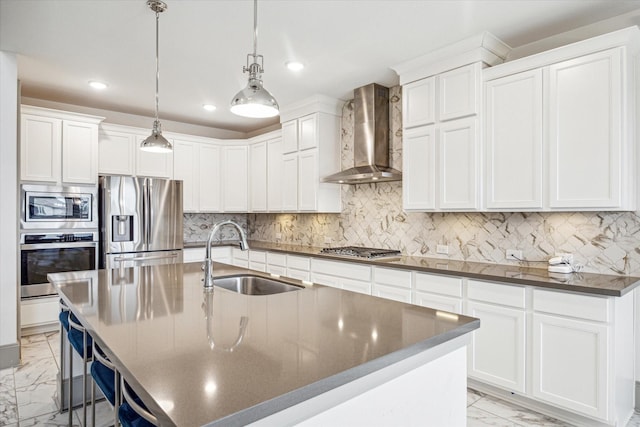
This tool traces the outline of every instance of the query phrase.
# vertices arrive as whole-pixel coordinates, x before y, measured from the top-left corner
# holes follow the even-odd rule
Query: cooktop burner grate
[[[397,257],[401,255],[401,251],[397,250],[381,249],[360,247],[350,246],[345,247],[323,248],[320,253],[328,254],[364,258],[371,259],[389,257]]]

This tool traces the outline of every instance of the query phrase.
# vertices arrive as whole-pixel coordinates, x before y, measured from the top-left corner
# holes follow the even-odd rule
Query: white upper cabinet
[[[542,70],[537,69],[489,81],[485,83],[486,97],[486,136],[485,140],[486,148],[486,182],[485,186],[486,208],[491,209],[542,209],[542,167],[543,163],[542,104]]]
[[[221,147],[211,144],[200,144],[198,157],[199,169],[199,210],[202,212],[218,212],[222,211],[221,166]]]
[[[468,116],[478,114],[480,110],[481,74],[482,67],[480,62],[472,64],[449,71],[438,75],[438,120],[445,121]]]
[[[622,207],[622,180],[629,179],[625,176],[629,171],[624,167],[626,158],[631,153],[625,153],[622,146],[623,116],[623,97],[632,92],[623,92],[622,75],[623,64],[622,47],[555,64],[549,67],[549,96],[548,103],[549,131],[549,205],[551,209],[608,208],[618,208]]]
[[[435,123],[435,117],[436,113],[435,108],[435,77],[429,77],[403,86],[402,90],[403,96],[403,126],[405,129],[419,126],[427,125]]]
[[[249,210],[252,212],[265,212],[267,209],[267,171],[268,167],[267,160],[267,141],[249,145],[249,174],[250,178],[249,185]]]
[[[284,166],[283,157],[282,138],[277,138],[267,141],[267,210],[271,212],[278,212],[283,210],[283,204]]]
[[[222,149],[222,165],[223,201],[223,210],[226,212],[248,212],[248,148],[245,144],[237,146],[224,146]]]
[[[198,175],[198,154],[199,148],[197,144],[192,142],[176,140],[174,138],[173,146],[174,154],[174,171],[173,175],[175,180],[182,180],[183,184],[183,212],[197,212],[199,208],[198,197],[199,184]]]
[[[634,149],[633,120],[630,115],[632,109],[628,94],[634,91],[625,47],[617,47],[504,76],[493,77],[498,71],[491,71],[485,84],[487,101],[486,124],[486,208],[511,211],[528,210],[567,211],[590,210],[629,210],[635,207]]]
[[[20,165],[20,176],[22,181],[31,181],[55,184],[96,184],[98,177],[98,125],[103,118],[36,107],[23,106],[21,110]]]
[[[424,126],[405,131],[403,135],[403,208],[408,211],[413,210],[426,210],[435,208],[436,194],[436,186],[435,182],[436,172],[436,134],[434,126]]]
[[[99,137],[99,157],[98,170],[99,174],[116,175],[127,175],[131,176],[135,174],[135,144],[136,138],[135,134],[113,130],[108,130],[104,127],[100,130]]]
[[[110,124],[102,124],[99,135],[98,146],[99,155],[98,164],[98,173],[109,175],[127,175],[145,177],[153,177],[169,179],[173,178],[173,151],[169,153],[151,153],[140,150],[140,143],[149,135],[150,131],[146,129]],[[165,133],[165,135],[171,142],[172,138]]]
[[[478,142],[478,121],[475,117],[443,123],[439,127],[438,143],[439,153],[438,171],[439,193],[439,208],[443,210],[471,210],[478,207],[478,165],[479,159],[477,146]]]
[[[183,211],[188,212],[221,212],[220,181],[220,147],[211,142],[201,142],[184,140],[175,138],[173,143],[174,169],[173,173],[174,179],[183,181]]]
[[[340,170],[340,153],[339,149],[340,139],[340,120],[338,116],[321,112],[316,112],[282,123],[283,179],[283,210],[288,211],[313,212],[341,212],[341,190],[339,185],[322,182],[322,178]]]

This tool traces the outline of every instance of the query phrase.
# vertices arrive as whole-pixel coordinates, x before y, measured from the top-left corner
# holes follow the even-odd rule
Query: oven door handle
[[[178,256],[178,253],[170,253],[172,254],[162,255],[153,256],[141,257],[116,257],[112,260],[115,262],[128,261],[140,261],[153,260],[169,258],[174,258]]]
[[[84,247],[91,248],[96,248],[99,242],[57,242],[55,243],[50,243],[28,244],[21,244],[20,247],[21,250],[28,250],[49,249],[72,248]]]

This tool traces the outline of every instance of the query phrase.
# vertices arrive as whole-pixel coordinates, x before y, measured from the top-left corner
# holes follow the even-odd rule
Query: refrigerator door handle
[[[174,253],[176,252],[166,255],[151,256],[141,257],[117,257],[113,258],[113,261],[117,262],[126,261],[141,261],[152,260],[170,258],[174,258],[178,256],[178,253]]]
[[[150,180],[146,180],[147,188],[147,193],[146,191],[147,198],[146,202],[147,208],[147,222],[146,226],[147,230],[147,236],[146,241],[149,248],[153,242],[151,241],[152,237],[151,226],[153,219],[153,210],[151,204],[152,199],[153,201],[152,193],[153,189],[152,187],[152,183]]]

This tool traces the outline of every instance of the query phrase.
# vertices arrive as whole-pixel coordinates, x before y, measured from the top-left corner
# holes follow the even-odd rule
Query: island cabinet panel
[[[525,392],[526,319],[525,304],[525,291],[523,287],[515,286],[507,286],[482,281],[468,280],[468,299],[466,305],[466,314],[481,319],[481,328],[473,333],[472,342],[469,348],[469,376],[503,388],[521,393]]]
[[[485,82],[486,104],[485,116],[486,120],[485,154],[486,166],[485,201],[487,209],[543,209],[542,191],[543,141],[543,114],[542,69],[536,69]]]

